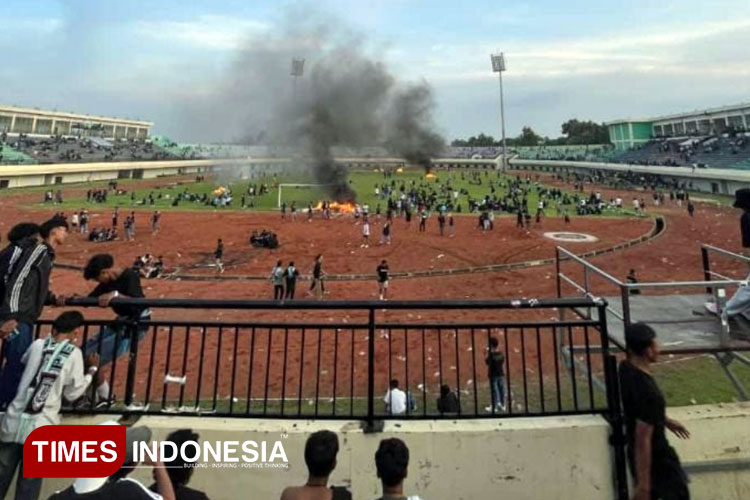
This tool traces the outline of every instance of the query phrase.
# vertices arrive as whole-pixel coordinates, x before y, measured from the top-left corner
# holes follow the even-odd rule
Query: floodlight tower
[[[291,74],[294,78],[294,85],[293,90],[294,94],[294,98],[296,101],[296,95],[297,79],[303,76],[305,59],[301,59],[293,58],[292,61]]]
[[[492,71],[499,74],[500,109],[501,128],[503,153],[503,172],[507,171],[507,153],[505,129],[504,108],[502,74],[506,69],[504,53],[500,52],[501,53],[491,54]]]

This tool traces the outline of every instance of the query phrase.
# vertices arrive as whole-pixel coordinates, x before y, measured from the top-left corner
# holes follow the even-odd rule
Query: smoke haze
[[[365,39],[332,19],[322,19],[318,15],[315,21],[290,21],[261,39],[249,40],[217,92],[208,92],[203,102],[193,102],[186,106],[185,124],[219,133],[224,142],[239,141],[294,149],[300,157],[300,166],[311,170],[317,182],[326,185],[327,194],[336,201],[353,201],[356,195],[349,186],[347,169],[333,162],[332,147],[382,146],[395,155],[429,168],[430,159],[441,152],[446,142],[434,129],[432,115],[435,107],[431,89],[425,82],[411,83],[400,82],[377,55],[367,48]],[[292,58],[305,58],[304,75],[295,82],[291,74]],[[189,136],[202,136],[199,130],[190,130]]]

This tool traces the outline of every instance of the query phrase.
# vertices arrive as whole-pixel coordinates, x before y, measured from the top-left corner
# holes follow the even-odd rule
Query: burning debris
[[[334,213],[353,214],[357,209],[357,205],[353,203],[347,202],[343,203],[335,202],[326,202],[320,201],[314,208],[314,210],[322,211],[327,208],[330,212]]]

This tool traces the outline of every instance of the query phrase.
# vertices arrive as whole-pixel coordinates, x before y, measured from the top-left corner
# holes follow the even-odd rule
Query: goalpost
[[[277,208],[281,208],[282,200],[282,187],[290,187],[292,188],[297,187],[325,187],[331,184],[311,184],[289,183],[285,183],[283,184],[279,184]]]

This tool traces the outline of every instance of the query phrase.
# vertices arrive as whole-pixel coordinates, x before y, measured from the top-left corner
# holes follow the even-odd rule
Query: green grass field
[[[720,366],[717,360],[708,355],[695,357],[667,359],[663,357],[654,368],[653,373],[665,396],[668,406],[685,406],[699,404],[712,404],[737,401],[739,396],[733,385]],[[738,363],[733,363],[730,369],[745,386],[750,388],[750,368]]]
[[[56,209],[65,210],[93,209],[102,207],[143,208],[165,210],[213,210],[217,207],[200,202],[181,201],[177,207],[173,207],[172,203],[179,193],[187,192],[199,196],[205,194],[212,198],[214,190],[221,186],[228,187],[232,193],[233,200],[230,206],[218,208],[224,210],[259,210],[263,211],[278,210],[279,184],[304,184],[315,183],[312,179],[301,174],[260,177],[252,180],[231,180],[223,183],[217,179],[204,182],[178,182],[164,178],[160,188],[139,188],[137,181],[127,181],[119,185],[128,192],[121,195],[109,195],[106,203],[87,202],[85,197],[64,197],[64,203],[54,205]],[[375,186],[395,180],[397,189],[403,183],[409,188],[413,182],[418,186],[433,187],[450,180],[452,187],[457,190],[464,190],[469,194],[460,194],[458,201],[463,213],[468,213],[469,199],[479,200],[490,193],[489,181],[495,185],[497,195],[502,196],[507,192],[507,184],[510,177],[498,172],[480,170],[482,186],[470,181],[470,170],[465,170],[463,180],[460,172],[437,171],[437,179],[426,180],[421,170],[408,170],[385,180],[379,171],[359,170],[351,173],[349,181],[352,188],[357,194],[357,203],[369,205],[372,212],[379,204],[384,212],[388,203],[374,194]],[[289,207],[293,201],[299,210],[305,210],[309,204],[314,205],[329,198],[322,186],[298,187],[282,186],[282,199]],[[245,207],[242,206],[242,198],[251,183],[259,186],[265,183],[269,188],[269,192],[261,196],[245,196]],[[539,199],[533,186],[528,197],[529,212],[534,215]],[[608,212],[603,215],[629,215],[628,211]],[[575,213],[573,204],[565,206],[569,213]],[[547,215],[557,215],[554,209],[548,210]],[[149,203],[149,195],[153,195],[154,204]],[[505,187],[498,187],[498,182],[503,182]],[[42,202],[34,207],[45,206]]]

